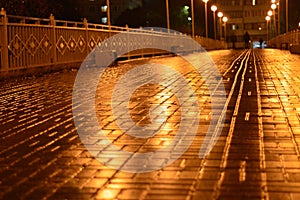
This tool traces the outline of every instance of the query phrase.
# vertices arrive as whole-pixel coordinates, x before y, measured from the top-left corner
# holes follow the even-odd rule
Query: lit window
[[[106,24],[108,20],[107,21],[107,17],[103,17],[102,19],[101,17],[101,22],[104,24]]]
[[[105,6],[101,6],[101,12],[107,12],[107,5],[103,5]]]

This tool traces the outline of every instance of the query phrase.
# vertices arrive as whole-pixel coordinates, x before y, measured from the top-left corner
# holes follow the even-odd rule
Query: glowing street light
[[[227,29],[226,31],[227,27],[226,29],[226,24],[228,20],[228,18],[227,17],[223,17],[223,19],[222,19],[224,23],[224,37],[226,42],[226,37]]]
[[[211,7],[212,12],[213,11],[214,25],[214,39],[216,39],[216,14],[217,6],[213,5]]]
[[[222,35],[222,21],[223,13],[222,12],[218,12],[217,16],[219,17],[219,25],[220,39],[221,41]]]
[[[273,14],[273,13],[270,9],[267,14],[270,18]]]
[[[206,38],[208,38],[208,24],[207,9],[207,2],[210,0],[202,0],[205,4],[205,21],[206,29],[205,27],[206,31]]]

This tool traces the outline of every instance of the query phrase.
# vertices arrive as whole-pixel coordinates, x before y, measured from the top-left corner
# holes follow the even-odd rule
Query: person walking
[[[233,33],[231,37],[232,47],[234,49],[236,49],[236,45],[235,44],[237,40],[237,38],[235,34]]]
[[[244,35],[245,48],[248,49],[249,47],[250,40],[250,36],[248,32],[247,31]]]

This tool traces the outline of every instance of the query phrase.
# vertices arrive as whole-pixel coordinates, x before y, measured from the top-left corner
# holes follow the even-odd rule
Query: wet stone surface
[[[80,140],[74,123],[72,109],[72,92],[77,70],[67,71],[40,76],[0,82],[0,199],[154,199],[194,199],[300,199],[300,191],[300,59],[299,55],[293,55],[286,51],[274,50],[256,50],[252,51],[238,50],[211,51],[209,54],[217,66],[222,76],[227,98],[222,132],[211,152],[205,158],[199,158],[199,151],[205,137],[211,118],[211,104],[210,93],[201,76],[186,62],[178,57],[168,57],[122,63],[115,67],[109,68],[99,83],[95,103],[98,122],[108,139],[120,149],[137,153],[154,152],[171,142],[176,135],[182,114],[178,100],[167,87],[157,84],[149,84],[137,89],[131,96],[128,108],[133,121],[140,126],[145,126],[152,122],[149,117],[149,108],[155,106],[164,108],[158,116],[168,116],[163,128],[152,138],[136,138],[119,129],[112,114],[111,107],[111,96],[115,85],[121,76],[131,69],[141,64],[156,63],[171,66],[182,74],[195,91],[201,112],[197,133],[190,147],[180,158],[170,165],[159,170],[145,173],[129,173],[109,168],[93,157]],[[117,164],[118,160],[107,153],[103,159],[111,165]],[[161,157],[154,161],[160,166],[168,157]],[[197,54],[191,56],[195,59],[200,58]],[[133,167],[137,167],[140,163],[133,163]]]

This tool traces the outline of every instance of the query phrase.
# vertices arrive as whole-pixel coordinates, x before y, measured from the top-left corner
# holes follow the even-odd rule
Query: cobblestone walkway
[[[72,92],[77,70],[49,74],[41,76],[0,82],[0,199],[114,199],[118,200],[129,199],[171,199],[193,200],[206,199],[278,199],[296,200],[300,198],[300,56],[291,54],[286,51],[257,49],[253,51],[242,50],[238,51],[228,50],[208,52],[216,64],[222,76],[227,96],[225,122],[218,141],[210,153],[205,158],[199,159],[199,149],[203,141],[211,119],[211,107],[210,94],[205,83],[199,75],[190,69],[189,64],[179,57],[168,57],[122,63],[107,70],[97,89],[105,92],[97,93],[96,108],[98,120],[109,139],[118,147],[129,152],[152,152],[162,148],[174,138],[180,122],[180,108],[177,100],[169,90],[158,85],[146,85],[135,91],[130,100],[130,113],[134,122],[142,126],[150,124],[149,108],[154,105],[162,106],[169,117],[163,130],[153,137],[148,139],[135,138],[124,133],[117,126],[111,113],[110,100],[113,88],[119,78],[127,71],[141,64],[154,63],[169,65],[180,71],[196,91],[201,111],[199,128],[191,146],[178,160],[163,169],[147,173],[128,173],[108,168],[93,157],[81,142],[74,124],[72,109]],[[114,164],[115,158],[107,156],[107,163]],[[196,53],[193,58],[198,59]]]

